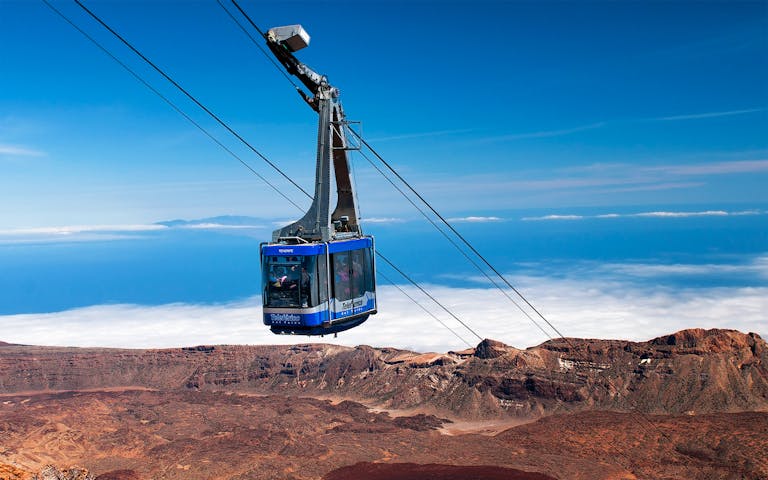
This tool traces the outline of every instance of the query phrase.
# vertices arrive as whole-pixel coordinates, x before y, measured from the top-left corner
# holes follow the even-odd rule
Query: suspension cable
[[[570,346],[576,355],[578,351],[570,338],[566,337],[515,287],[460,233],[387,162],[380,155],[368,142],[353,130],[347,129],[396,176],[426,206],[498,277],[563,340]],[[389,179],[361,150],[360,152],[373,167],[380,173],[415,207],[474,265],[490,280],[489,275],[481,268],[441,229],[437,226],[435,222]],[[483,340],[478,334],[423,289],[379,252],[377,252],[378,256],[445,310],[478,338]],[[643,413],[633,409],[635,421],[648,433],[648,425],[656,429],[669,443],[672,439]],[[495,281],[491,280],[520,311],[524,313],[549,339],[554,340],[550,334],[513,299]],[[236,0],[230,0],[253,27],[263,36],[263,32],[240,6]],[[271,56],[267,55],[271,62],[292,85],[299,91],[298,87],[274,61]],[[609,377],[604,378],[613,389],[618,390]],[[246,33],[253,43],[258,45],[252,37]],[[228,10],[217,0],[219,4],[229,14]],[[644,424],[638,420],[638,416],[646,423]],[[241,25],[230,15],[242,30]],[[258,48],[265,54],[264,49]]]
[[[286,200],[300,210],[302,208],[272,183],[259,173],[249,164],[220,141],[201,125],[189,116],[168,98],[152,86],[127,65],[114,55],[96,40],[73,22],[47,0],[42,0],[44,4],[85,37],[104,53],[117,63],[138,81],[161,99],[179,114],[244,166]]]
[[[227,130],[301,191],[310,198],[309,194],[287,175],[218,117],[145,56],[78,0],[73,1],[136,54],[152,67],[204,111],[212,117]],[[257,172],[179,108],[104,47],[53,6],[46,0],[42,0],[46,5],[125,69],[135,78],[157,95],[220,146],[241,162],[245,166],[274,189],[299,210],[304,210]],[[405,273],[377,251],[380,257],[407,280],[419,289],[478,338],[482,341],[484,339],[479,335]],[[454,331],[442,322],[439,322],[456,335]],[[463,338],[459,337],[466,343]]]
[[[199,107],[212,117],[216,121],[267,163],[282,176],[302,192],[312,200],[312,196],[272,162],[248,142],[219,117],[205,106],[149,59],[124,38],[90,10],[79,0],[74,0],[74,2],[131,50],[178,89]]]
[[[226,147],[196,122],[150,85],[85,32],[77,26],[61,12],[54,7],[46,0],[41,0],[53,11],[124,68],[133,76],[167,103],[175,110],[246,167],[300,210],[301,208],[287,197],[239,157]],[[498,276],[521,298],[576,352],[575,346],[569,338],[565,337],[516,289],[460,234],[420,195],[360,136],[350,129],[355,136],[426,205],[445,224]],[[83,9],[162,75],[202,109],[216,120],[230,132],[306,195],[312,198],[309,194],[209,110],[193,97],[177,83],[151,62],[94,14],[89,10],[78,0],[73,0]],[[482,340],[480,336],[445,307],[379,252],[377,254],[394,269],[452,316],[477,337]],[[650,425],[660,432],[665,439],[671,441],[670,437],[657,425],[652,422],[641,412],[634,410],[647,424],[637,423],[646,430],[646,424]],[[438,321],[469,345],[466,341],[442,322]],[[615,389],[615,384],[606,376],[607,383]],[[237,6],[236,1],[231,1]],[[417,304],[410,296],[406,295]]]
[[[489,268],[512,290],[554,331],[562,338],[566,338],[551,322],[544,317],[540,311],[529,302],[527,298],[506,279],[460,232],[458,232],[450,222],[446,219],[393,168],[370,144],[353,130],[350,129],[351,133],[389,169],[413,194],[439,218],[441,222],[445,225]]]
[[[567,343],[575,355],[586,358],[580,354],[576,346],[570,338],[566,337],[547,319],[513,286],[488,261],[485,257],[480,254],[469,242],[466,238],[462,235],[440,214],[401,176],[359,135],[351,129],[349,129],[356,138],[364,145],[403,183],[461,240],[476,255],[510,288],[543,320],[558,334],[561,339]],[[650,425],[659,431],[668,440],[672,440],[660,428],[648,419],[646,415],[636,410],[633,410],[645,423],[635,419],[638,424],[645,429]],[[609,386],[618,392],[618,389],[607,375],[605,379]],[[550,340],[555,340],[545,331]],[[533,322],[541,329],[537,322]],[[532,317],[528,316],[532,321]]]
[[[346,128],[364,145],[404,184],[479,258],[543,320],[561,337],[565,336],[549,321],[495,268],[439,213],[387,162],[356,132],[350,128]],[[495,281],[454,241],[420,208],[388,177],[361,151],[360,152],[369,163],[441,233],[447,240],[495,286],[549,339],[554,339],[542,326]],[[220,0],[216,0],[236,24],[265,55],[275,67],[294,87],[298,88],[296,84],[276,62],[264,50],[223,5]],[[236,0],[231,0],[231,2],[247,20],[253,28],[263,36],[263,32],[240,6]]]
[[[466,344],[470,349],[474,346],[461,336],[450,327],[441,320],[431,311],[425,307],[420,303],[412,297],[404,290],[392,280],[388,277],[382,272],[378,270],[377,274],[379,275],[398,290],[405,296],[422,309],[426,313],[431,316],[444,327],[450,331],[460,340]],[[380,256],[383,260],[383,256],[379,255]]]
[[[404,192],[397,185],[394,181],[390,178],[361,150],[360,155],[382,176],[418,211],[422,214],[426,220],[430,222],[437,231],[441,233],[445,239],[449,242],[482,274],[514,304],[519,310],[523,314],[548,338],[552,339],[551,335],[517,302],[510,296],[508,292],[499,285],[488,273],[457,244],[455,240],[448,235],[435,221]]]
[[[387,162],[380,155],[369,143],[352,129],[347,129],[372,153],[425,205],[439,218],[441,222],[445,225],[498,277],[520,298],[563,340],[570,346],[575,355],[578,351],[570,338],[566,337],[517,289],[460,233],[421,195]],[[635,418],[636,422],[647,432],[647,425],[654,426],[668,441],[672,441],[669,436],[641,412],[633,410],[646,423],[644,424]],[[238,4],[236,0],[231,0],[232,2],[258,32],[263,34],[243,9]],[[410,281],[415,284],[412,280],[390,262],[384,256],[377,252],[382,259]],[[524,312],[529,319],[551,340],[553,339],[530,315]],[[397,187],[395,187],[405,198],[415,206],[411,199]],[[458,321],[479,338],[481,338],[463,322],[455,317]],[[608,384],[618,391],[610,378],[605,377]],[[522,311],[522,307],[508,295],[505,295]],[[437,227],[437,226],[420,208],[415,207],[424,215]],[[448,236],[442,229],[438,228],[443,235]],[[390,178],[384,175],[389,182],[394,185]],[[465,252],[459,248],[460,252],[468,258]],[[427,295],[442,307],[431,295]],[[487,276],[483,269],[478,267],[480,271]],[[273,63],[283,74],[282,69]],[[363,155],[371,164],[370,159]],[[374,165],[377,171],[382,172]],[[475,266],[477,264],[470,260]],[[455,242],[451,241],[456,247]]]
[[[229,17],[262,53],[278,70],[283,76],[297,91],[301,91],[301,89],[286,71],[279,65],[271,54],[265,50],[262,46],[240,22],[224,5],[221,0],[216,0],[219,6],[226,12]],[[254,29],[256,29],[261,36],[264,37],[264,33],[259,28],[236,2],[232,2],[235,6],[246,18]]]
[[[452,312],[419,285],[410,277],[395,265],[381,253],[377,251],[377,255],[382,259],[402,276],[405,278],[431,299],[456,320],[482,342],[483,338],[464,322],[460,319]]]

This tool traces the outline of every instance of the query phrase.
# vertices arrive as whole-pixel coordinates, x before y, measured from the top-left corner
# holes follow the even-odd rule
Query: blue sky
[[[362,121],[364,136],[444,213],[540,207],[561,211],[584,206],[765,204],[768,198],[768,38],[768,16],[764,2],[322,2],[249,2],[243,3],[260,27],[302,22],[313,41],[299,56],[338,86],[349,118]],[[125,224],[233,213],[277,217],[296,214],[280,205],[262,183],[40,2],[6,1],[0,2],[0,43],[3,65],[0,80],[0,225],[5,228],[78,224]],[[316,117],[215,2],[88,2],[93,10],[304,186],[311,185]],[[282,189],[295,194],[278,176],[129,52],[70,1],[53,4]],[[359,160],[358,179],[363,214],[376,217],[410,213],[380,178]]]
[[[452,219],[569,335],[641,339],[687,327],[716,326],[768,333],[768,255],[768,8],[765,2],[437,2],[241,2],[261,28],[301,22],[313,39],[297,56],[338,86],[348,119],[362,121],[362,135],[445,216]],[[253,319],[259,303],[239,289],[228,297],[212,295],[205,276],[215,272],[227,286],[248,277],[253,267],[211,267],[215,260],[234,265],[236,260],[215,249],[269,239],[269,230],[299,213],[40,1],[0,0],[0,263],[0,285],[14,285],[16,298],[0,299],[0,320],[7,330],[29,334],[0,340],[30,343],[117,346],[172,346],[180,343],[265,342],[272,338]],[[89,1],[85,4],[308,190],[312,188],[317,117],[214,0],[206,1]],[[357,155],[354,167],[364,228],[379,235],[382,250],[434,287],[459,310],[485,319],[509,313],[476,279],[467,291],[445,272],[429,277],[430,264],[444,262],[402,242],[402,235],[413,233],[430,248],[442,239],[415,223],[420,215]],[[71,2],[54,0],[53,5],[303,207],[308,201]],[[412,327],[413,306],[385,286],[381,318],[392,327],[379,343],[421,349],[455,349],[450,333],[436,334],[432,319],[427,334],[401,335]],[[231,243],[219,228],[174,257],[172,242],[191,239],[153,223],[176,218],[196,219],[220,215],[247,215],[261,222],[247,230],[228,229],[225,235],[244,234],[248,241]],[[525,347],[543,340],[525,319],[510,330],[495,324],[478,328],[487,336]],[[155,291],[129,299],[117,287],[149,278]],[[76,327],[109,316],[111,337],[93,327],[86,335]],[[152,336],[135,325],[160,315],[168,322]],[[340,342],[364,342],[372,336],[366,324]],[[36,305],[3,308],[43,292],[56,290]],[[207,321],[229,326],[229,336],[208,337]],[[494,234],[515,242],[505,251],[495,248]],[[104,281],[119,264],[124,283]],[[458,259],[454,278],[472,273]],[[72,278],[80,279],[81,291],[66,290]],[[71,299],[58,312],[50,309],[62,297]],[[447,255],[449,245],[428,253]]]

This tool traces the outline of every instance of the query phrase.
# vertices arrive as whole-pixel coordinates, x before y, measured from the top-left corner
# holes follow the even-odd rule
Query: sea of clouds
[[[382,285],[378,292],[379,313],[359,327],[333,337],[275,336],[262,324],[260,297],[229,303],[209,305],[173,304],[154,306],[130,305],[99,305],[58,312],[0,316],[3,341],[25,344],[89,347],[166,348],[204,344],[288,344],[316,342],[355,346],[360,344],[442,352],[474,346],[483,338],[492,338],[520,348],[535,346],[549,338],[561,336],[527,307],[528,317],[498,290],[489,288],[457,288],[435,285],[428,285],[427,290],[473,331],[469,331],[450,315],[410,287],[400,287],[438,318],[431,317],[393,286]],[[528,277],[516,279],[517,286],[560,334],[569,337],[615,339],[642,341],[687,328],[723,328],[768,335],[768,287],[730,287],[673,289],[599,280]]]

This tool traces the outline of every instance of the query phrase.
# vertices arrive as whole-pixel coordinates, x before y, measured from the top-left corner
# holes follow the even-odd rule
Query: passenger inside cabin
[[[346,253],[339,253],[334,257],[335,269],[335,294],[336,298],[344,300],[351,298],[350,279],[349,265]]]
[[[287,288],[293,289],[298,288],[299,280],[301,275],[299,269],[299,265],[293,265],[289,270],[283,283],[283,285],[289,287]]]
[[[286,272],[284,267],[277,267],[273,272],[271,276],[270,281],[274,287],[282,287],[287,278]]]

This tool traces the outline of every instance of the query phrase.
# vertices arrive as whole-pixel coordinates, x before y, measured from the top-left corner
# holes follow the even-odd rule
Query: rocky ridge
[[[438,414],[478,419],[506,416],[535,418],[557,412],[608,409],[674,414],[751,411],[768,411],[768,348],[760,335],[727,330],[692,329],[642,342],[610,340],[557,339],[523,350],[487,339],[471,350],[442,353],[418,353],[391,348],[349,347],[321,344],[286,346],[203,346],[157,350],[86,349],[50,347],[4,346],[0,349],[0,393],[132,387],[213,391],[226,391],[356,399],[387,409],[418,409]]]

